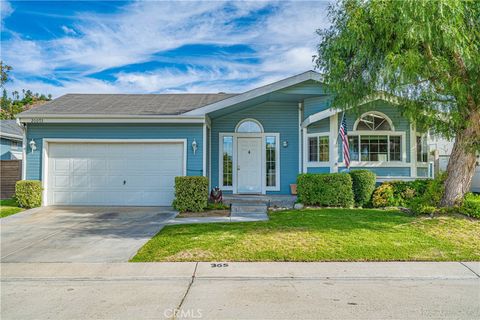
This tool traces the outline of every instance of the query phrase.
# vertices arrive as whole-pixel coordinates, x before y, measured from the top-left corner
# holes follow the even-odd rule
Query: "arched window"
[[[392,121],[383,113],[375,111],[371,111],[363,114],[358,118],[353,127],[353,132],[348,134],[349,142],[350,158],[352,161],[373,162],[400,162],[406,160],[405,139],[405,132],[399,132],[395,131]]]
[[[354,130],[359,131],[394,131],[393,125],[390,119],[385,115],[379,112],[367,112],[362,115],[356,122],[354,126]]]
[[[259,133],[263,132],[263,128],[261,124],[256,120],[252,119],[244,119],[237,124],[236,129],[235,131],[239,133]]]

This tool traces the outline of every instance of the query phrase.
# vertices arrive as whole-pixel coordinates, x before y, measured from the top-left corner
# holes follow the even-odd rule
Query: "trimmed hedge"
[[[352,179],[348,173],[334,173],[330,174],[302,174],[297,177],[297,190],[298,200],[305,205],[313,205],[333,207],[351,207],[354,203],[354,197],[352,189]]]
[[[373,193],[375,189],[376,179],[376,175],[372,171],[366,170],[353,170],[349,173],[352,180],[353,189],[355,204],[358,206],[364,206],[370,202]]]
[[[181,176],[179,177],[175,177],[175,198],[172,205],[177,210],[181,212],[200,212],[206,210],[208,203],[208,188],[209,182],[207,177],[201,176]]]
[[[17,202],[20,207],[30,209],[28,208],[33,208],[41,206],[42,200],[42,186],[40,181],[36,180],[22,180],[16,182],[15,189],[15,194],[14,196]]]
[[[478,218],[480,219],[480,195],[476,195],[472,193],[468,193],[465,197],[462,206],[458,209],[461,213],[471,217]]]

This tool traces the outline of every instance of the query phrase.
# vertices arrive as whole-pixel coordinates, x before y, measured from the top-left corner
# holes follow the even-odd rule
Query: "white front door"
[[[262,193],[262,163],[261,159],[262,147],[262,139],[259,137],[249,137],[247,138],[239,137],[237,141],[237,193]]]

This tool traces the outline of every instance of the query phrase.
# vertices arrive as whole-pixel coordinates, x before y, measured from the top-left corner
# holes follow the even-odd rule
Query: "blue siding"
[[[410,123],[407,118],[401,115],[401,107],[392,105],[382,100],[378,100],[367,104],[363,106],[356,112],[350,111],[346,113],[348,131],[352,131],[354,124],[360,115],[366,112],[371,111],[378,111],[386,114],[392,121],[396,132],[397,131],[406,132],[405,140],[406,146],[406,159],[408,164],[410,161]],[[342,144],[339,140],[339,162],[343,161],[342,148]],[[342,119],[342,113],[339,113],[338,119],[339,123],[339,127]]]
[[[202,136],[204,127],[200,124],[29,124],[27,132],[27,141],[31,141],[32,139],[36,142],[37,150],[32,153],[28,147],[27,158],[26,179],[41,180],[42,156],[42,138],[49,138],[110,139],[139,139],[187,139],[187,175],[202,175],[203,166],[202,161],[203,141]],[[193,139],[197,141],[198,148],[194,156],[191,146]]]
[[[235,127],[240,120],[247,118],[251,118],[255,119],[261,123],[266,133],[280,133],[279,147],[280,151],[280,192],[270,192],[271,193],[290,194],[290,184],[295,183],[299,171],[298,160],[299,141],[298,132],[298,104],[295,102],[284,103],[274,102],[268,102],[248,108],[215,118],[211,118],[212,124],[212,134],[211,138],[212,142],[212,186],[219,186],[219,133],[235,132]],[[282,147],[282,142],[288,139],[288,148]]]
[[[373,172],[378,176],[376,177],[409,177],[410,175],[410,168],[408,167],[353,167],[349,168],[352,170],[359,169],[365,170],[369,170]],[[339,172],[341,172],[345,170],[347,168],[343,167],[339,167]]]
[[[304,100],[304,108],[303,115],[304,119],[305,119],[311,115],[325,110],[329,109],[331,105],[331,97],[327,96],[322,96],[324,97],[320,97],[308,98]]]
[[[308,167],[307,169],[307,173],[330,173],[330,167]]]
[[[10,149],[11,151],[11,141],[7,139],[1,138],[0,145],[0,160],[10,160],[11,158]]]
[[[327,119],[324,119],[314,123],[307,127],[307,133],[325,133],[330,131],[330,118],[325,118]]]
[[[308,95],[322,95],[327,94],[324,85],[318,82],[313,80],[310,80],[280,90],[279,89],[278,93],[283,94]]]
[[[420,177],[428,177],[428,168],[424,167],[417,167],[417,176]]]

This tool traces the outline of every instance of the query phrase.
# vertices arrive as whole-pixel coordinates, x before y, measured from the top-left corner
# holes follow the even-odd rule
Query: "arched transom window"
[[[383,113],[375,111],[371,111],[365,113],[358,118],[353,127],[353,131],[348,133],[350,156],[351,161],[372,162],[397,162],[406,161],[405,132],[401,132],[395,131],[392,121]]]
[[[256,120],[252,119],[246,119],[239,122],[236,127],[236,132],[241,133],[259,133],[263,132],[263,128],[260,123]]]
[[[367,112],[360,117],[355,123],[354,130],[361,131],[394,131],[393,125],[390,119],[385,115],[381,113],[377,112]]]

